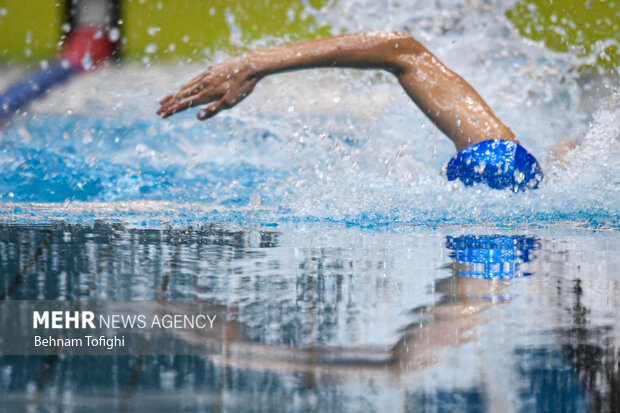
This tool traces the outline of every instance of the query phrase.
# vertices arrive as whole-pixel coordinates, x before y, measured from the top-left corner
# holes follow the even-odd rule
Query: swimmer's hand
[[[251,93],[260,77],[252,70],[252,66],[245,55],[237,57],[220,63],[209,68],[179,88],[177,92],[160,100],[160,108],[156,111],[163,119],[190,107],[211,103],[196,114],[199,120],[205,120],[214,116],[222,110],[235,106]]]

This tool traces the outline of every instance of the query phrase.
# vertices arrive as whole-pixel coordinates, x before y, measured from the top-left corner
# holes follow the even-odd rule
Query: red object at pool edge
[[[108,37],[106,30],[102,28],[93,26],[79,27],[70,33],[63,45],[63,49],[61,54],[61,58],[68,61],[72,66],[85,71],[94,69],[112,55],[114,48],[113,44]]]

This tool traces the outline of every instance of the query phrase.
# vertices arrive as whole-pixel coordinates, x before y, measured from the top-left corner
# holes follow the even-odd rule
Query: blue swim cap
[[[473,144],[462,149],[450,159],[446,167],[446,174],[449,181],[460,179],[467,187],[482,182],[495,189],[511,188],[516,192],[523,190],[537,188],[539,183],[543,178],[542,170],[536,159],[520,145],[513,141],[494,139]]]

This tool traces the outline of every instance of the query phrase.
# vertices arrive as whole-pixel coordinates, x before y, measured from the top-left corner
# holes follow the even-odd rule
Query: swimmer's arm
[[[212,103],[198,114],[198,118],[203,120],[213,116],[222,110],[236,105],[250,93],[258,81],[267,75],[294,70],[321,67],[340,67],[364,69],[384,69],[394,74],[410,97],[431,120],[453,141],[458,149],[478,141],[495,138],[514,139],[514,135],[493,113],[484,101],[466,81],[450,70],[417,41],[406,34],[395,32],[374,32],[339,36],[313,40],[285,46],[255,50],[213,66],[180,88],[176,93],[161,100],[158,112],[164,118],[189,107],[207,103]]]
[[[386,47],[390,47],[394,50],[400,36],[391,32],[366,33],[337,36],[307,41],[295,44],[254,50],[212,66],[181,87],[177,92],[164,98],[160,102],[161,106],[157,112],[164,118],[189,107],[214,102],[198,114],[198,119],[203,120],[213,116],[222,110],[234,106],[250,93],[257,82],[267,75],[301,69],[324,67],[375,68],[396,71],[396,53],[386,51]]]

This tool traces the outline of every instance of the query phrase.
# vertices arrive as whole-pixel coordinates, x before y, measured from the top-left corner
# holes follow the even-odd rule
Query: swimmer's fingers
[[[197,119],[203,121],[210,118],[214,116],[221,111],[229,107],[226,103],[224,97],[206,107],[200,110],[197,115]]]
[[[208,83],[207,79],[200,79],[195,82],[190,82],[180,88],[174,96],[178,100],[185,99],[192,96],[200,94],[207,87]]]
[[[188,84],[180,89],[174,94],[169,95],[160,100],[160,108],[156,111],[160,115],[171,111],[176,112],[183,110],[196,105],[208,103],[222,96],[229,87],[228,83],[220,84],[217,88],[209,87],[209,79],[207,78],[195,84]]]
[[[170,94],[163,98],[159,102],[161,107],[157,112],[163,111],[169,106],[175,105],[177,103],[188,99],[192,97],[198,93],[202,88],[195,88],[188,91],[180,90],[174,94]]]
[[[167,108],[174,104],[175,100],[174,96],[172,95],[168,95],[159,101],[160,105],[156,113],[161,114],[167,110]]]
[[[170,94],[159,100],[159,104],[163,106],[164,105],[173,99],[173,95]]]
[[[187,91],[189,89],[194,89],[198,84],[203,83],[208,76],[209,76],[211,70],[210,66],[206,71],[204,71],[197,75],[189,81],[184,84],[179,90],[178,93],[182,93]]]
[[[174,104],[175,101],[180,101],[201,93],[207,86],[211,77],[210,74],[210,68],[208,70],[196,76],[188,82],[180,87],[176,92],[166,96],[159,101],[160,105],[164,107],[168,105]]]
[[[195,85],[188,83],[180,88],[176,93],[170,94],[159,100],[160,105],[165,106],[170,104],[174,101],[177,101],[188,97],[194,94],[201,89]]]
[[[259,79],[254,78],[248,81],[238,90],[234,92],[230,91],[220,99],[203,109],[197,114],[197,118],[202,121],[212,117],[221,111],[232,107],[236,105],[251,93]]]
[[[209,77],[210,72],[210,68],[205,71],[199,74],[181,86],[176,92],[170,95],[163,99],[166,99],[172,96],[178,100],[182,99],[194,94],[199,90],[199,86],[206,84],[205,80]]]
[[[207,103],[214,99],[206,99],[194,96],[178,101],[174,98],[170,103],[159,108],[157,112],[162,118],[166,118],[176,113],[180,112],[189,108],[189,107],[196,106],[200,104]]]
[[[156,112],[158,114],[163,116],[161,117],[167,117],[174,113],[187,108],[191,102],[190,98],[182,101],[178,100],[174,95],[170,95],[160,100],[160,106]]]
[[[212,88],[214,83],[214,79],[217,78],[218,72],[217,67],[210,67],[205,71],[196,76],[188,82],[181,86],[177,92],[173,96],[178,100],[184,99],[194,95],[197,95],[202,93],[208,89]],[[222,77],[227,73],[221,73]]]
[[[191,107],[203,104],[209,103],[222,97],[226,93],[224,88],[221,90],[209,90],[202,88],[198,93],[190,94],[184,98],[180,98],[175,95],[171,95],[171,97],[164,98],[160,108],[156,112],[164,118],[165,118],[170,116],[175,113],[179,112]]]

